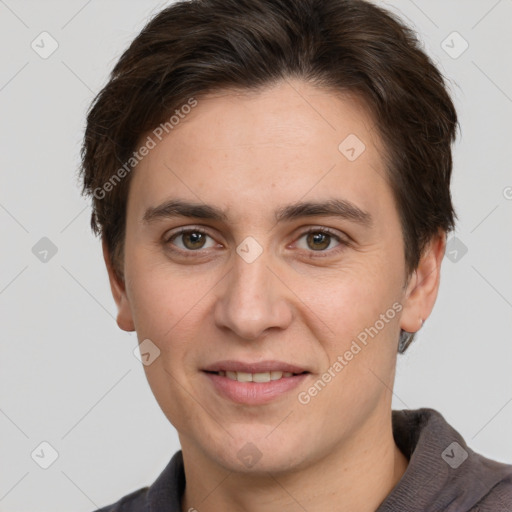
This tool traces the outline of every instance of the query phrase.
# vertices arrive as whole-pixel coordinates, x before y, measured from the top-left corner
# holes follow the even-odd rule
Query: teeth
[[[253,374],[249,373],[241,372],[236,372],[236,376],[238,381],[241,382],[251,382],[252,380]]]
[[[262,373],[256,373],[252,375],[252,381],[255,382],[268,382],[271,380],[271,376],[270,372],[264,372]]]
[[[227,378],[241,382],[257,382],[257,383],[273,381],[274,380],[278,380],[284,377],[290,377],[294,374],[291,372],[274,371],[257,373],[235,372],[231,371],[219,371],[218,374]]]

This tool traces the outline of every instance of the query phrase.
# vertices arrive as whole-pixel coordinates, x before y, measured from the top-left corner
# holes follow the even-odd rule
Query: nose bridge
[[[215,317],[218,326],[228,327],[240,337],[248,339],[254,339],[258,337],[266,330],[272,327],[285,328],[291,319],[291,311],[281,284],[268,267],[271,263],[271,255],[256,248],[249,239],[246,246],[243,241],[237,248],[237,253],[233,255],[233,266],[225,281],[222,295],[216,303]]]

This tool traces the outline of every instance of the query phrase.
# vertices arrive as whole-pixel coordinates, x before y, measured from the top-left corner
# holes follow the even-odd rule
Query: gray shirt
[[[512,465],[496,462],[476,453],[468,447],[459,433],[450,426],[439,412],[428,407],[414,410],[392,410],[393,433],[396,444],[409,460],[409,464],[401,479],[375,512],[512,512]],[[102,508],[98,512],[181,512],[181,497],[185,488],[185,476],[181,450],[176,452],[164,470],[152,485],[131,493],[112,505]]]

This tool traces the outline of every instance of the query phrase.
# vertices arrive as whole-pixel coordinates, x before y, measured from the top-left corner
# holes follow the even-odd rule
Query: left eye
[[[303,234],[298,240],[305,238],[306,244],[305,250],[311,249],[314,251],[323,251],[331,246],[331,242],[335,241],[336,245],[340,245],[343,241],[336,235],[327,231],[316,229],[318,230],[312,230]]]

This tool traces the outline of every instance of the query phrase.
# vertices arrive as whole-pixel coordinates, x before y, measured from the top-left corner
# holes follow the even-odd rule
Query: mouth
[[[251,363],[246,363],[230,360],[232,361],[221,361],[201,370],[205,376],[218,396],[239,404],[250,405],[261,405],[283,397],[307,378],[312,372],[299,366],[279,361],[267,361]]]
[[[273,371],[252,373],[248,372],[226,371],[221,370],[219,371],[205,371],[205,373],[215,374],[216,375],[240,382],[266,383],[267,382],[279,380],[283,378],[289,378],[295,376],[310,373],[306,371],[298,373],[277,370]]]

